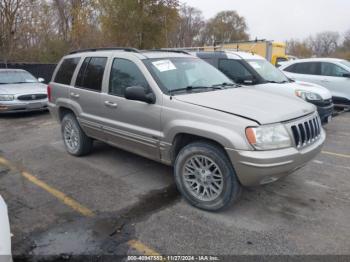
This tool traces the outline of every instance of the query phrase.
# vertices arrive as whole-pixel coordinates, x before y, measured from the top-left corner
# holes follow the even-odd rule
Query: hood
[[[16,95],[29,94],[46,93],[46,85],[41,83],[35,82],[37,83],[31,83],[11,84],[1,84],[0,87],[0,94],[7,94]]]
[[[195,93],[183,95],[178,95],[173,98],[176,100],[228,113],[244,117],[255,121],[261,124],[267,124],[285,121],[297,118],[315,112],[315,106],[296,97],[287,97],[276,94],[266,93],[268,92],[249,88],[231,88],[217,91],[199,93]]]
[[[249,86],[252,87],[257,88],[261,88],[262,90],[274,92],[282,95],[286,95],[295,96],[295,91],[297,90],[301,90],[315,93],[321,96],[323,100],[328,99],[330,99],[332,96],[329,90],[321,86],[316,84],[299,81],[295,81],[297,82],[285,83],[281,84],[275,83],[270,83],[262,84],[254,86]]]

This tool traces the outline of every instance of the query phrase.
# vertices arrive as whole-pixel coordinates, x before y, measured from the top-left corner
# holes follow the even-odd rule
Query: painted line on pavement
[[[12,170],[20,172],[21,176],[25,178],[30,182],[36,185],[47,192],[55,197],[64,204],[82,215],[86,217],[93,217],[97,215],[93,211],[79,203],[75,200],[69,197],[64,193],[54,188],[41,180],[35,176],[25,171],[23,171],[12,163],[6,159],[0,156],[0,165]],[[139,241],[134,239],[127,242],[128,246],[147,256],[161,256],[160,254],[151,248]],[[164,262],[167,260],[159,260]]]
[[[21,176],[25,178],[30,182],[38,186],[39,187],[52,195],[62,202],[62,203],[76,211],[82,215],[87,217],[91,217],[95,215],[93,211],[79,203],[62,192],[54,188],[33,175],[25,171],[22,171],[12,163],[6,159],[2,157],[0,157],[0,164],[10,169],[11,170],[15,170],[20,172]]]
[[[350,158],[350,155],[337,153],[326,151],[322,151],[323,154],[331,155],[334,156],[346,158]]]

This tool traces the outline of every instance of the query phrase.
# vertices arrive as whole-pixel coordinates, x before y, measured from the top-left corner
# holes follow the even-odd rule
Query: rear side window
[[[244,79],[248,77],[252,77],[252,75],[245,67],[245,66],[238,61],[233,59],[220,59],[219,62],[219,69],[227,76],[231,79],[236,82],[241,82],[240,80]]]
[[[296,63],[284,69],[285,71],[300,74],[305,74],[316,75],[320,75],[320,63],[318,62],[306,62],[302,63]]]
[[[80,60],[80,57],[76,57],[74,58],[70,58],[64,59],[55,77],[54,82],[63,84],[68,85],[70,84],[72,77],[77,66]]]
[[[114,59],[110,75],[109,90],[109,94],[124,97],[125,91],[126,88],[132,86],[143,86],[144,88],[148,88],[148,84],[142,73],[135,63],[131,61],[124,59]]]
[[[102,84],[103,76],[107,60],[107,58],[105,57],[88,57],[86,58],[85,58],[79,71],[76,82],[76,87],[87,89],[100,92],[102,88]]]

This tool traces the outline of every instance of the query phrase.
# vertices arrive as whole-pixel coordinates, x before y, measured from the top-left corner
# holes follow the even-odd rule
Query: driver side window
[[[321,75],[328,76],[339,77],[343,77],[344,74],[348,74],[350,72],[348,72],[344,69],[337,65],[330,63],[323,62],[322,64],[321,62]]]
[[[110,75],[109,86],[109,94],[124,97],[125,91],[126,88],[132,86],[143,86],[144,88],[148,88],[148,84],[142,73],[135,63],[129,60],[116,58],[113,62]]]
[[[253,75],[238,61],[231,59],[220,59],[219,62],[219,68],[224,74],[235,82],[239,83],[244,82],[241,80],[249,78],[253,79]]]

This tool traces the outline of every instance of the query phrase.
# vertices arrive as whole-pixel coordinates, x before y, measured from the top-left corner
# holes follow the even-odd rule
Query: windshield
[[[265,80],[269,82],[278,83],[282,83],[289,82],[288,78],[278,69],[272,65],[272,64],[265,60],[261,59],[250,59],[246,60],[253,69]]]
[[[0,84],[5,84],[24,83],[31,83],[38,82],[38,81],[34,76],[29,73],[25,71],[14,71],[7,70],[3,71],[0,71]]]
[[[344,65],[350,69],[350,62],[345,60],[343,60],[339,62]]]
[[[166,92],[189,89],[199,87],[210,87],[224,85],[222,86],[228,87],[234,83],[231,80],[218,70],[203,60],[195,58],[167,58],[163,59],[149,59],[147,62],[148,67],[153,74],[160,87]]]

